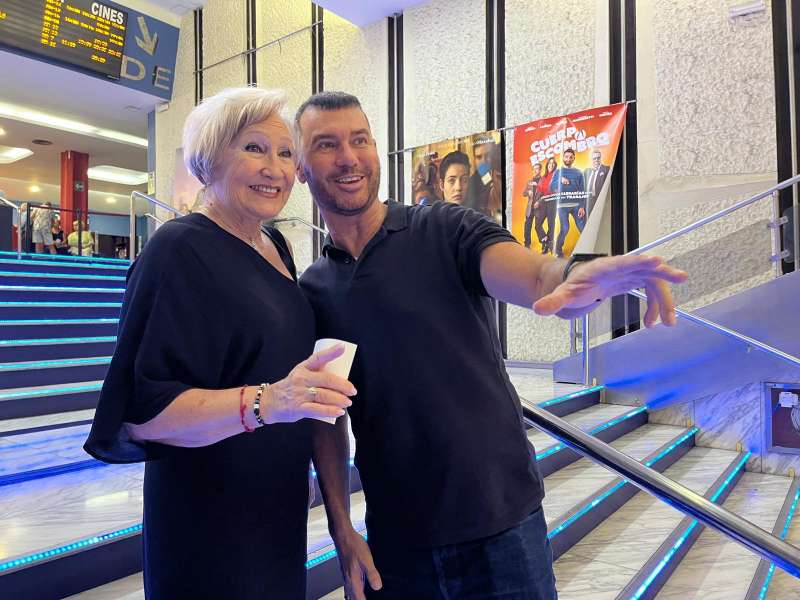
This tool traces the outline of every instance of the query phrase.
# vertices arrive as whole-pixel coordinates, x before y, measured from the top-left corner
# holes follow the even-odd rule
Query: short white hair
[[[224,152],[238,135],[246,128],[277,114],[285,123],[294,140],[293,126],[283,113],[286,106],[286,93],[281,90],[272,90],[248,86],[224,89],[216,94],[205,99],[190,112],[184,124],[182,145],[185,167],[204,185],[209,185],[212,181],[214,172],[222,158]]]

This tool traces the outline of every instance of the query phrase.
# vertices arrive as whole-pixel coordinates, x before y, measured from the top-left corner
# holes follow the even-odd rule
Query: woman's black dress
[[[297,286],[293,263],[280,232],[267,230],[296,281],[288,280],[248,245],[220,228],[205,216],[197,213],[171,221],[160,228],[130,269],[121,316],[117,344],[85,450],[108,463],[146,461],[144,489],[144,539],[145,591],[149,598],[174,600],[183,598],[304,599],[310,434],[308,421],[264,426],[251,433],[242,433],[207,447],[185,448],[132,441],[122,423],[144,423],[159,414],[177,395],[190,388],[221,389],[278,381],[313,352],[315,327],[312,310]]]

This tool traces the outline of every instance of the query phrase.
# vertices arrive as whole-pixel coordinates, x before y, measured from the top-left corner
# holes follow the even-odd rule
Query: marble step
[[[5,401],[13,399],[19,399],[20,395],[8,396],[20,388],[49,386],[56,386],[69,383],[77,384],[81,382],[102,380],[107,372],[111,359],[110,355],[63,359],[54,359],[8,362],[0,363],[0,400]],[[27,416],[26,414],[8,414],[0,412],[0,418],[13,418]],[[73,409],[88,408],[88,406],[72,407]],[[63,408],[49,412],[62,412]],[[26,413],[32,415],[41,413]],[[4,408],[9,409],[7,403]]]
[[[124,288],[126,283],[124,273],[120,275],[112,275],[88,273],[67,273],[36,271],[19,271],[3,270],[0,266],[0,285],[65,286],[88,287],[95,287],[99,286]]]
[[[121,302],[125,289],[118,287],[80,287],[68,285],[58,286],[16,285],[0,285],[0,301],[10,302],[31,301],[92,302]]]
[[[110,336],[49,337],[41,338],[5,340],[0,340],[0,363],[70,358],[80,358],[98,356],[112,355],[116,346],[117,336]]]
[[[744,598],[760,561],[759,557],[716,531],[706,527],[656,596],[660,600],[676,600],[703,599],[717,597]],[[791,484],[791,478],[757,473],[744,473],[723,504],[726,509],[745,518],[766,531],[772,531]]]
[[[27,420],[85,410],[94,410],[103,383],[102,378],[80,378],[81,373],[86,373],[86,368],[74,374],[68,372],[69,377],[63,377],[63,373],[70,367],[65,367],[49,370],[39,371],[37,376],[37,371],[24,371],[16,375],[27,375],[27,380],[22,378],[23,386],[0,389],[0,431],[29,428],[23,423]],[[33,383],[39,378],[39,385],[24,385],[26,381]],[[43,385],[43,379],[56,380],[52,383]],[[62,382],[58,379],[72,379],[74,382]],[[101,376],[108,366],[103,363]],[[54,423],[59,422],[60,417],[55,417]],[[89,375],[99,373],[89,371]],[[12,420],[16,425],[8,425]],[[88,369],[97,369],[95,365]],[[4,375],[0,369],[0,375]]]
[[[800,579],[762,560],[751,585],[747,600],[779,600],[800,599]],[[773,530],[773,534],[783,539],[796,547],[800,547],[800,479],[795,478],[785,501],[780,517]]]
[[[614,599],[647,563],[648,559],[682,521],[683,514],[646,493],[638,492],[634,497],[560,557],[554,564],[560,597],[572,600],[589,599],[593,600]],[[739,457],[738,452],[694,447],[663,474],[698,493],[705,494],[716,481]]]
[[[118,318],[78,319],[57,319],[10,319],[0,320],[0,340],[17,340],[51,338],[80,337],[107,336],[116,336],[118,328]]]
[[[5,320],[72,319],[83,319],[118,318],[121,310],[121,299],[114,301],[85,302],[74,299],[70,301],[39,301],[29,300],[0,301],[0,319]]]
[[[604,441],[609,442],[631,431],[647,422],[647,413],[645,408],[608,404],[595,404],[581,410],[561,416],[564,420]],[[526,432],[529,440],[534,447],[541,474],[544,477],[580,459],[580,455],[543,431],[533,427]]]
[[[129,267],[122,265],[118,265],[95,263],[86,264],[82,263],[47,260],[33,260],[24,258],[20,260],[5,258],[0,258],[0,270],[11,272],[28,272],[96,275],[125,276]]]
[[[44,415],[11,419],[0,420],[0,438],[5,438],[16,435],[38,431],[52,430],[90,423],[94,416],[95,409],[89,409],[60,412],[56,412]],[[88,382],[98,386],[102,385],[102,382]]]

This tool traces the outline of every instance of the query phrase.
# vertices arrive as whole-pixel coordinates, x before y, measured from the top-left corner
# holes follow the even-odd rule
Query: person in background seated
[[[67,237],[70,254],[80,256],[91,256],[94,244],[94,233],[88,231],[81,221],[77,220],[72,225],[73,229]],[[81,230],[79,237],[79,226]]]
[[[346,380],[321,371],[326,364],[343,353],[341,344],[314,355],[315,323],[311,307],[299,289],[290,247],[276,228],[262,228],[262,222],[275,217],[287,203],[294,181],[296,162],[293,134],[281,114],[285,101],[284,92],[246,87],[223,90],[194,108],[185,122],[183,144],[186,167],[206,187],[200,211],[168,221],[156,231],[130,269],[119,325],[118,339],[85,449],[101,461],[120,463],[146,461],[144,491],[144,594],[151,600],[196,599],[302,599],[306,593],[306,528],[309,494],[310,418],[341,417],[356,389]]]
[[[52,230],[54,219],[54,215],[51,209],[52,204],[48,201],[41,206],[32,211],[32,238],[35,245],[35,249],[36,253],[43,253],[45,247],[48,247],[50,254],[56,254],[56,250],[53,239]]]
[[[54,244],[57,254],[61,254],[65,255],[68,254],[68,246],[67,242],[64,238],[64,234],[59,215],[54,213],[53,225],[51,230]]]

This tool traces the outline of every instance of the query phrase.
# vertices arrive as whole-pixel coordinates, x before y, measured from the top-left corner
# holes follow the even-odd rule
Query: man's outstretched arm
[[[675,324],[674,304],[669,284],[682,283],[688,277],[685,272],[668,265],[659,257],[637,256],[620,256],[600,258],[574,266],[565,282],[563,276],[567,261],[533,253],[514,242],[502,242],[491,245],[482,251],[480,264],[481,278],[489,294],[500,301],[531,308],[539,315],[555,315],[565,318],[575,318],[591,311],[603,300],[633,289],[644,288],[648,299],[644,322],[646,327],[652,327],[659,317],[667,325]]]

